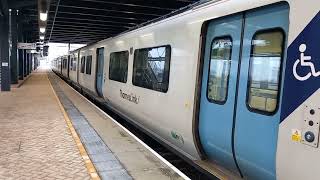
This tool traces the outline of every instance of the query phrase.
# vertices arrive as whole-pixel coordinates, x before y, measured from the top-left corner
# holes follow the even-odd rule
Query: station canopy
[[[174,13],[200,2],[198,0],[51,0],[48,11],[48,17],[44,42],[67,43],[71,43],[88,44],[111,37],[123,32],[136,28],[153,20],[161,18],[166,15]],[[33,13],[37,16],[37,9],[31,8],[29,13]]]

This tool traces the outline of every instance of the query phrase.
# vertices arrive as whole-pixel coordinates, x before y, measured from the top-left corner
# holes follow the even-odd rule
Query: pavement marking
[[[100,180],[100,178],[95,168],[86,151],[81,141],[72,124],[70,119],[61,102],[52,86],[51,82],[48,77],[48,75],[46,75],[47,78],[49,82],[51,88],[53,92],[59,106],[62,112],[67,125],[78,148],[81,156],[83,159],[88,172],[90,175],[92,180]]]
[[[109,115],[94,104],[81,94],[72,87],[62,79],[62,78],[55,74],[57,76],[65,83],[75,92],[79,95],[85,100],[98,110],[103,114],[110,119],[116,124],[120,127],[130,135],[141,144],[148,150],[158,158],[169,167],[178,174],[184,179],[187,180],[192,180],[182,172],[168,161],[155,151],[141,140],[127,129],[115,120]]]

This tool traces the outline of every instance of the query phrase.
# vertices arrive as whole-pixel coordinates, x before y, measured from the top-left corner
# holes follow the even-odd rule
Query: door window
[[[73,68],[73,58],[70,57],[69,60],[70,60],[69,63],[69,70],[72,70]]]
[[[86,74],[90,75],[91,74],[92,60],[92,56],[87,56],[86,63]]]
[[[77,58],[75,56],[72,61],[73,65],[73,66],[72,70],[75,71],[76,71],[77,63]]]
[[[278,104],[279,86],[281,61],[283,54],[283,50],[284,34],[282,30],[274,30],[261,32],[255,34],[252,40],[252,51],[250,60],[249,75],[248,91],[247,102],[250,108],[252,109],[269,113],[272,113],[276,111]]]
[[[85,69],[85,56],[82,56],[81,59],[81,71],[79,72],[84,73]]]
[[[222,37],[220,38],[215,38],[212,43],[211,48],[210,62],[209,69],[209,73],[207,87],[207,97],[209,101],[217,103],[222,103],[226,102],[227,98],[228,81],[229,77],[231,61],[232,41],[231,37]]]

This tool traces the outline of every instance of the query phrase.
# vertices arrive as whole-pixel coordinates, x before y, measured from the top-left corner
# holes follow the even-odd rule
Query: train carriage
[[[318,34],[320,27],[320,3],[315,0],[304,1],[294,0],[281,1],[277,0],[219,0],[203,3],[179,14],[82,48],[71,53],[79,56],[75,71],[64,75],[87,91],[104,98],[109,107],[113,109],[144,130],[199,166],[221,178],[225,177],[249,179],[314,179],[318,177],[317,168],[320,164],[320,153],[318,148],[320,115],[319,73],[320,66],[316,59],[320,59],[319,47],[320,38]],[[56,72],[59,63],[54,63]]]

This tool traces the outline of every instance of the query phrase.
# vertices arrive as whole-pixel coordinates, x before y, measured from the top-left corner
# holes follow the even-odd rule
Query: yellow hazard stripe
[[[89,174],[90,174],[92,180],[100,180],[100,178],[95,168],[86,151],[78,135],[75,130],[69,117],[62,104],[53,88],[53,87],[49,79],[47,74],[47,78],[49,82],[51,88],[59,106],[62,112],[67,125],[75,142],[84,161]]]

